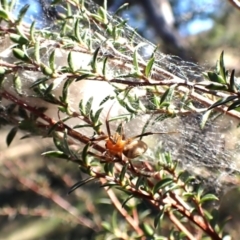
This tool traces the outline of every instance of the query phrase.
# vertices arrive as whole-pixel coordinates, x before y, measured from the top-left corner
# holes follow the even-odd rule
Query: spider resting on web
[[[147,151],[148,147],[148,145],[143,141],[136,138],[139,138],[150,135],[157,134],[166,134],[177,133],[175,132],[160,132],[156,133],[150,132],[146,132],[136,136],[129,138],[126,139],[124,134],[123,131],[119,132],[121,133],[116,132],[112,135],[111,132],[109,122],[109,114],[113,105],[112,105],[108,112],[105,122],[107,131],[107,135],[102,132],[99,133],[100,137],[90,140],[93,142],[105,140],[105,144],[106,150],[110,157],[117,157],[117,160],[129,159],[130,160],[138,157],[142,155]],[[73,192],[77,188],[82,185],[82,180],[74,185],[70,189],[69,193]],[[102,156],[97,155],[93,153],[89,152],[92,155],[96,157],[102,159],[106,159]],[[136,171],[134,167],[131,162],[132,161],[128,161],[129,165],[135,173]],[[121,130],[124,130],[123,129],[122,124],[121,125]],[[145,176],[149,176],[148,174]]]
[[[116,132],[112,135],[111,132],[109,122],[109,114],[113,105],[112,105],[108,112],[107,117],[105,122],[107,131],[107,135],[106,136],[103,132],[102,135],[98,139],[94,139],[91,141],[99,141],[104,140],[106,141],[105,145],[107,152],[111,156],[117,157],[121,159],[123,158],[123,156],[129,159],[133,159],[138,157],[142,155],[147,151],[148,147],[148,145],[143,141],[136,138],[141,138],[145,136],[157,134],[166,134],[177,133],[175,132],[157,132],[159,133],[147,132],[143,133],[130,138],[126,138],[124,133],[123,132],[123,128],[121,123],[121,131],[120,133]]]

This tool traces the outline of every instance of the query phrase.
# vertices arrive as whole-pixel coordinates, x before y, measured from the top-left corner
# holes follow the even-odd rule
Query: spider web
[[[239,171],[239,167],[237,161],[239,153],[238,148],[238,139],[239,131],[236,130],[236,122],[223,116],[219,117],[217,123],[210,119],[203,130],[200,127],[201,119],[203,114],[198,113],[194,113],[189,115],[179,116],[173,119],[168,119],[161,121],[157,121],[147,129],[153,132],[178,130],[179,134],[160,135],[152,140],[147,140],[153,149],[161,146],[167,151],[172,153],[174,160],[179,161],[181,166],[185,169],[194,173],[205,181],[207,185],[221,188],[227,184],[237,182],[236,175]],[[133,48],[137,49],[140,64],[150,58],[156,46],[139,36],[132,28],[126,25],[121,33],[121,37],[119,47],[111,48],[109,44],[109,34],[101,28],[95,22],[91,22],[90,29],[85,33],[93,38],[93,47],[100,47],[101,56],[117,56],[116,61],[110,62],[108,71],[114,75],[118,74],[123,76],[130,71],[119,67],[118,61],[127,62],[132,63]],[[158,80],[169,79],[174,75],[185,81],[201,81],[204,68],[194,63],[184,61],[176,56],[169,55],[158,52],[155,52],[156,66],[164,70],[162,74],[158,74]],[[26,21],[38,20],[38,27],[49,27],[47,28],[55,30],[54,19],[45,14],[39,20],[39,14],[35,14],[40,10],[34,5],[32,5],[32,10],[28,13]],[[139,116],[127,125],[127,134],[134,132],[132,129],[137,127],[136,134],[140,134],[138,130],[144,126],[149,117]],[[82,96],[87,101],[92,94],[95,98],[97,103],[111,92],[111,89],[102,95],[97,88],[98,93],[92,93],[93,89],[85,87]],[[37,78],[28,73],[26,74],[33,77],[31,79],[24,75],[25,83],[23,95],[27,96],[35,94],[29,90],[29,85]],[[95,13],[98,9],[98,6],[90,0],[85,3],[88,10]],[[57,58],[59,66],[66,64],[67,53],[63,52]],[[108,20],[115,25],[123,21],[119,17],[108,15]],[[47,60],[54,47],[50,45],[41,56]],[[80,28],[89,28],[89,22],[81,21]],[[131,76],[125,76],[122,81],[130,81],[134,82],[135,78]],[[75,97],[78,93],[73,91],[73,102],[80,102]],[[88,55],[87,62],[78,64],[87,65],[92,57]],[[105,119],[108,110],[104,110],[101,118]],[[22,5],[20,0],[17,5],[17,11]],[[105,40],[99,40],[99,34],[105,38]],[[54,10],[62,12],[61,8]],[[8,86],[11,86],[12,82],[8,82]],[[63,78],[59,84],[63,84]],[[131,42],[131,47],[127,43]],[[72,107],[77,109],[77,105]],[[7,57],[10,62],[10,56]],[[89,94],[85,95],[89,90]]]
[[[191,115],[181,116],[172,120],[168,118],[164,121],[155,122],[148,130],[153,132],[178,130],[180,134],[176,134],[162,135],[158,138],[153,140],[153,145],[157,148],[161,145],[165,151],[170,151],[174,159],[178,161],[183,168],[196,174],[198,178],[211,188],[217,190],[224,190],[223,186],[228,186],[232,184],[236,184],[238,181],[234,176],[239,173],[239,164],[237,164],[238,152],[238,136],[240,133],[237,129],[237,122],[225,116],[219,116],[217,121],[209,119],[203,130],[200,126],[203,114],[193,113]],[[154,56],[156,60],[156,64],[167,71],[186,81],[201,81],[204,68],[194,63],[185,61],[178,57],[161,53],[157,51]],[[122,35],[124,38],[130,40],[133,46],[143,45],[137,49],[143,60],[148,60],[155,48],[153,44],[134,33],[132,27],[125,26]],[[139,130],[144,125],[147,120],[146,118],[140,117],[137,122]],[[88,8],[92,10],[97,11],[96,5],[88,0]],[[109,16],[110,20],[117,23],[122,21],[121,18]],[[132,130],[137,121],[134,121],[128,127]],[[124,55],[131,55],[131,52],[125,49]],[[105,49],[108,54],[112,54],[109,49]],[[163,74],[162,79],[167,79]],[[133,81],[135,79],[128,78]],[[202,105],[198,103],[199,107]],[[117,71],[115,68],[113,71]]]

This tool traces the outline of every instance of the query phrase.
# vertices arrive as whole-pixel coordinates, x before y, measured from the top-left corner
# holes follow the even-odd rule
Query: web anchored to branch
[[[209,79],[203,80],[203,68],[196,64],[184,61],[175,56],[167,55],[157,51],[156,46],[142,38],[121,19],[116,16],[109,15],[105,8],[96,6],[92,1],[75,3],[66,0],[66,5],[54,6],[58,13],[52,20],[51,27],[40,31],[39,27],[35,29],[33,23],[30,28],[26,23],[20,24],[23,16],[20,14],[16,20],[12,15],[6,16],[6,22],[18,24],[18,32],[9,24],[1,24],[1,32],[6,33],[2,40],[4,44],[1,50],[1,81],[2,109],[1,118],[9,121],[15,124],[17,120],[3,113],[10,110],[9,101],[27,110],[41,118],[43,116],[39,112],[43,107],[48,109],[44,114],[56,121],[43,120],[53,125],[58,122],[65,123],[57,127],[60,132],[66,126],[72,137],[79,138],[83,144],[89,142],[94,134],[101,135],[105,128],[103,123],[106,118],[110,107],[115,99],[115,105],[111,112],[111,117],[118,117],[125,122],[127,118],[126,134],[135,135],[145,132],[176,131],[177,134],[165,135],[150,137],[148,141],[151,150],[142,158],[152,161],[156,158],[154,152],[161,150],[171,152],[174,159],[185,169],[193,172],[208,183],[221,186],[222,182],[233,182],[233,178],[239,170],[237,163],[238,155],[238,132],[236,128],[240,114],[234,110],[227,112],[232,100],[237,102],[237,90],[231,92],[232,99],[221,103],[229,102],[227,106],[219,105],[217,111],[207,109],[219,99],[225,99],[229,96],[226,88],[233,85],[227,83],[231,76],[226,74],[221,58],[218,71],[226,77],[224,81],[212,81],[212,74],[205,74]],[[96,145],[92,146],[104,153],[104,147]],[[75,135],[68,128],[76,126]],[[98,120],[93,117],[93,113],[98,113]],[[23,14],[27,7],[21,10]],[[41,127],[41,120],[37,126]],[[104,109],[98,112],[99,108]],[[218,76],[218,72],[214,76]]]

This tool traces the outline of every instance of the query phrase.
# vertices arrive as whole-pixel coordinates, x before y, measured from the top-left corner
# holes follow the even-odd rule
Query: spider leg
[[[105,122],[107,130],[107,133],[109,137],[111,136],[111,132],[109,122],[109,116],[112,108],[115,102],[114,102],[109,109],[107,114]]]
[[[104,135],[102,136],[101,136],[97,138],[94,137],[89,140],[92,142],[98,142],[104,140],[105,140],[109,137],[105,135]]]
[[[179,133],[175,131],[173,132],[146,132],[135,136],[130,139],[140,138],[139,137],[141,138],[145,136],[151,135],[162,134],[172,134]]]

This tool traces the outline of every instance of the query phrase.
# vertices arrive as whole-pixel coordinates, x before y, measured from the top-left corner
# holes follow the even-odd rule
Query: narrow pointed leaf
[[[98,47],[95,51],[93,55],[93,58],[91,64],[93,71],[93,72],[97,72],[97,59],[98,53],[100,49],[100,47]]]
[[[93,98],[92,96],[87,102],[85,108],[85,114],[88,115],[89,115],[92,108]]]
[[[6,140],[7,146],[11,146],[10,145],[16,135],[17,131],[18,131],[18,127],[13,127],[8,134]]]
[[[208,77],[210,80],[210,81],[222,84],[225,84],[225,82],[221,75],[218,75],[214,72],[208,72]]]
[[[201,199],[199,203],[202,203],[208,201],[218,201],[219,199],[213,194],[207,194],[205,195],[201,198]]]
[[[238,101],[234,101],[234,103],[233,103],[228,107],[227,111],[228,111],[238,108],[240,105],[240,100],[236,100]]]
[[[223,79],[225,84],[226,84],[226,72],[224,62],[224,51],[221,52],[223,53],[221,53],[219,62],[220,68],[220,73]]]
[[[56,50],[52,51],[49,57],[49,65],[52,71],[54,72],[55,70],[55,51]]]
[[[160,181],[154,186],[153,191],[154,194],[158,192],[159,190],[164,188],[169,185],[173,183],[173,179],[171,178],[166,178]]]
[[[14,86],[14,90],[20,95],[22,95],[22,83],[20,77],[17,75],[15,75],[13,79]]]
[[[210,116],[211,112],[211,110],[206,111],[202,116],[201,119],[200,128],[203,129],[204,129],[206,123]]]
[[[156,229],[159,223],[162,219],[164,216],[165,210],[163,206],[163,210],[162,208],[160,211],[154,219],[154,226]]]
[[[161,104],[166,101],[168,102],[169,100],[170,102],[173,96],[174,91],[176,86],[176,84],[173,85],[167,89],[161,97],[160,101],[160,105]]]
[[[40,155],[44,156],[57,158],[64,159],[68,159],[69,157],[69,155],[67,155],[61,151],[47,151],[49,152],[45,152]]]
[[[230,87],[229,85],[230,91],[235,92],[236,92],[235,81],[235,70],[232,70],[230,78]]]
[[[33,21],[30,28],[30,38],[33,43],[35,43],[36,39],[35,38],[35,21]]]
[[[122,208],[124,208],[126,204],[130,199],[134,198],[134,195],[131,195],[127,197],[122,204]]]
[[[152,58],[150,58],[148,62],[146,67],[145,68],[145,75],[147,78],[150,77],[152,68],[154,63],[155,59],[153,56]]]
[[[223,98],[214,103],[213,105],[208,108],[208,110],[212,109],[221,105],[223,105],[231,101],[232,101],[238,97],[236,96],[228,96],[230,97]]]
[[[127,162],[123,167],[120,174],[120,182],[122,183],[125,177],[126,171],[127,173],[128,166]]]
[[[78,188],[94,180],[96,178],[92,177],[90,177],[88,178],[78,182],[71,187],[68,193],[69,195],[71,193]]]
[[[20,9],[17,21],[20,22],[21,22],[27,11],[30,6],[31,5],[27,4],[25,5]]]

